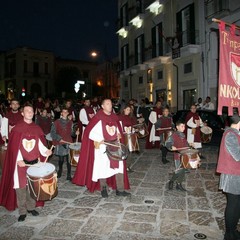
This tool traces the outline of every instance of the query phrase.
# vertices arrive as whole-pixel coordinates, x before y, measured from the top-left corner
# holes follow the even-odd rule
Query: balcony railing
[[[193,31],[185,31],[181,33],[179,33],[179,38],[178,36],[180,47],[183,47],[192,44],[199,44],[199,31],[197,30]],[[165,42],[165,53],[168,53],[172,51],[172,43],[171,39],[175,39],[173,38],[166,38],[170,40],[167,42]]]
[[[224,14],[225,13],[226,15],[229,11],[229,0],[205,0],[205,6],[206,14],[206,18],[218,17]]]

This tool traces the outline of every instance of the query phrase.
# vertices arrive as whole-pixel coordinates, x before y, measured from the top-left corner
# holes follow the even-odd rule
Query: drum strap
[[[33,165],[39,162],[39,159],[35,159],[31,161],[26,161],[28,160],[23,159],[24,163],[28,165]]]

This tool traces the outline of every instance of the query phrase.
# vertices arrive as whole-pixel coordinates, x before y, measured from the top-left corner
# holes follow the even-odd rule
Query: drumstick
[[[172,129],[172,127],[169,127],[165,128],[157,128],[157,130],[165,130]]]
[[[78,140],[79,134],[77,134],[76,141],[77,144]],[[76,130],[79,131],[79,128]]]
[[[120,146],[106,142],[102,142],[106,145],[107,145],[115,147],[119,147],[120,149]]]
[[[190,149],[190,147],[184,147],[180,148],[177,148],[176,151],[181,150]]]
[[[48,159],[50,155],[49,155],[45,158],[44,163],[45,164]],[[50,149],[52,152],[52,150],[55,146],[53,144]]]

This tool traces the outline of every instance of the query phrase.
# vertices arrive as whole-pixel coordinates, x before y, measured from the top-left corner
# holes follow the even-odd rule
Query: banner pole
[[[235,28],[240,30],[240,26],[237,26],[237,25],[225,22],[225,25],[229,26],[234,25],[237,27]],[[213,23],[214,22],[219,23],[221,22],[221,20],[214,18],[212,18]]]

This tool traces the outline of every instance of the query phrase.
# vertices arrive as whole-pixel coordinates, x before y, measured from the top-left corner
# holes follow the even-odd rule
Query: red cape
[[[94,192],[96,190],[100,190],[100,182],[93,182],[92,180],[92,176],[94,160],[94,143],[89,137],[90,132],[95,125],[107,115],[105,114],[104,113],[102,109],[97,112],[97,113],[91,120],[87,126],[84,131],[79,159],[78,165],[77,166],[76,171],[72,180],[72,183],[82,186],[86,186],[90,192]],[[126,168],[126,161],[124,161],[124,187],[125,189],[129,189],[129,182],[127,173]],[[116,183],[115,174],[114,176],[107,178],[107,185],[113,189],[116,189]],[[120,124],[117,117],[113,112],[111,115],[111,120],[113,121],[117,121],[118,125],[118,129],[120,130],[122,137],[123,135]],[[123,141],[123,136],[122,139]]]
[[[23,121],[21,121],[13,128],[10,134],[7,152],[2,171],[2,175],[0,185],[0,205],[5,207],[7,210],[12,211],[16,209],[17,207],[16,192],[14,188],[13,189],[14,183],[14,177],[13,179],[16,162],[18,152],[20,144],[21,138],[22,140],[23,129],[30,128],[32,133],[33,132],[39,134],[40,140],[41,138],[42,143],[46,145],[46,140],[45,140],[43,131],[34,123],[28,124]],[[37,206],[43,206],[45,202],[39,201],[38,201],[36,205]],[[43,156],[40,160],[44,160]]]

